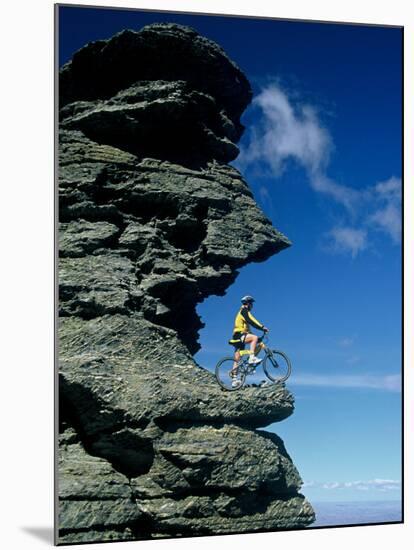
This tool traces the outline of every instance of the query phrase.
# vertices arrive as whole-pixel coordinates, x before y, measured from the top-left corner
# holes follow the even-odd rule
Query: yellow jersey
[[[250,332],[250,325],[258,329],[263,329],[264,325],[259,321],[251,314],[247,308],[242,307],[237,314],[235,319],[233,333],[246,333]]]

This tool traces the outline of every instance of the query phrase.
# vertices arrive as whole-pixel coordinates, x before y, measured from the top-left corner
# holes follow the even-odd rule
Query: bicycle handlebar
[[[268,341],[268,335],[267,337],[268,331],[261,331],[263,332],[262,337],[261,335],[258,339],[258,342]]]

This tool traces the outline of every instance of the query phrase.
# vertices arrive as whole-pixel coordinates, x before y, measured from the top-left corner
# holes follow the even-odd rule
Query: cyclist
[[[250,344],[250,351],[249,364],[258,364],[263,360],[254,356],[254,352],[258,341],[258,336],[250,333],[250,325],[265,332],[269,330],[251,314],[251,310],[255,301],[252,296],[246,295],[241,300],[242,305],[236,316],[234,326],[232,339],[230,341],[235,348],[234,361],[232,370],[230,371],[230,375],[233,379],[233,385],[237,384],[236,378],[237,376],[237,365],[240,358],[240,350],[244,349],[245,344]]]

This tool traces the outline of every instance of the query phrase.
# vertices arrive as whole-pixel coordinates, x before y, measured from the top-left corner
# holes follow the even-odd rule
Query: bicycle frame
[[[258,339],[258,344],[255,349],[254,351],[254,355],[257,355],[261,350],[266,349],[266,346],[263,340],[265,336],[263,336]],[[248,350],[239,350],[239,353],[241,357],[248,355],[252,355],[250,354],[252,353],[250,349],[246,349]]]
[[[282,383],[290,376],[291,368],[291,364],[289,359],[283,351],[270,348],[266,343],[269,338],[264,334],[258,339],[258,343],[254,351],[255,355],[259,354],[263,349],[265,357],[258,363],[249,363],[248,358],[251,354],[250,349],[244,350],[237,350],[239,357],[236,361],[235,356],[227,356],[221,359],[217,364],[215,368],[215,375],[218,382],[225,390],[231,390],[240,389],[245,383],[246,377],[255,373],[258,364],[262,365],[265,376],[273,383]],[[235,386],[233,384],[229,387],[230,380],[234,380],[234,376],[237,376],[238,371],[241,383]]]

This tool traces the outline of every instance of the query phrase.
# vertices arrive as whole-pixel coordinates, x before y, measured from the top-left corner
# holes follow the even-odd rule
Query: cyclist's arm
[[[246,322],[256,328],[260,330],[264,328],[264,324],[263,326],[251,313],[246,310],[248,309],[243,308],[241,312],[242,315]]]

